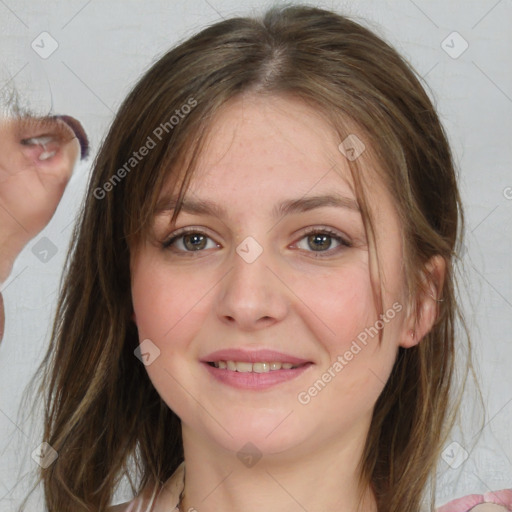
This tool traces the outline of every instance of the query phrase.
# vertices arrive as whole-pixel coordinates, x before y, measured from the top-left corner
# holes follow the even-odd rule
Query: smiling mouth
[[[271,362],[254,362],[222,361],[216,361],[212,362],[207,362],[210,366],[228,371],[244,373],[266,373],[281,370],[291,370],[303,367],[311,363],[306,363],[295,365],[291,363]]]

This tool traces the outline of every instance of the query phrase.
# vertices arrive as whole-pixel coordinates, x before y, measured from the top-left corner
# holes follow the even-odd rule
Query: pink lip
[[[272,350],[256,350],[252,351],[237,349],[227,349],[216,351],[201,359],[201,361],[211,376],[216,380],[222,383],[238,389],[263,390],[278,384],[288,381],[297,377],[314,364],[307,360]],[[297,368],[289,369],[272,370],[268,372],[259,373],[251,372],[240,372],[217,368],[207,363],[217,362],[219,361],[252,362],[273,362],[290,363],[294,365],[302,365]]]
[[[216,351],[202,358],[201,361],[206,363],[211,362],[225,361],[246,362],[273,362],[290,363],[294,365],[298,365],[307,363],[312,361],[310,361],[272,350],[259,350],[251,351],[239,349],[227,349]]]

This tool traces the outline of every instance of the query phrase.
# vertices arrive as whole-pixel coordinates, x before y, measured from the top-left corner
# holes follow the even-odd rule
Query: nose
[[[264,250],[256,260],[245,259],[238,253],[234,251],[231,261],[232,265],[226,276],[221,280],[215,307],[218,318],[224,323],[237,326],[241,330],[248,331],[261,329],[282,321],[287,315],[289,308],[289,295],[287,288],[279,274],[275,260],[270,256],[270,250]]]

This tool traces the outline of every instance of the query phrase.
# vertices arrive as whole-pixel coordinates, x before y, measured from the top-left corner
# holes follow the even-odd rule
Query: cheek
[[[204,320],[204,315],[208,297],[204,279],[200,279],[198,275],[193,276],[189,273],[171,272],[161,263],[146,255],[140,258],[132,268],[132,300],[140,342],[149,339],[159,350],[158,354],[150,364],[146,366],[146,370],[156,390],[171,409],[182,418],[190,408],[189,394],[183,392],[183,383],[192,382],[189,365],[183,364],[183,357],[189,357],[193,359],[195,355],[189,349],[190,344],[199,331]]]
[[[370,279],[368,275],[368,268],[363,260],[328,272],[322,276],[318,275],[310,279],[302,278],[296,282],[297,295],[304,299],[305,306],[300,314],[302,320],[308,322],[308,328],[316,334],[317,339],[322,342],[331,359],[348,349],[352,341],[368,326],[374,324],[377,313],[375,308]]]
[[[161,350],[167,350],[180,344],[180,340],[185,341],[193,336],[194,330],[198,330],[201,324],[200,319],[204,314],[204,309],[209,300],[208,292],[214,284],[214,279],[209,285],[206,273],[195,273],[184,271],[169,271],[164,262],[158,261],[156,257],[143,256],[132,266],[132,294],[133,306],[140,339],[148,338],[155,342]]]
[[[353,265],[316,281],[314,289],[309,282],[308,306],[311,311],[301,317],[311,319],[309,326],[323,346],[326,357],[317,377],[325,383],[325,387],[315,379],[311,381],[311,388],[302,390],[315,400],[316,406],[329,409],[334,418],[341,421],[368,410],[374,403],[388,379],[396,357],[396,348],[393,342],[400,316],[390,305],[393,297],[384,295],[384,300],[387,305],[381,316],[377,310],[368,268],[364,261],[357,265]],[[333,408],[332,403],[336,403],[339,407]],[[379,344],[379,338],[382,334],[382,340]]]

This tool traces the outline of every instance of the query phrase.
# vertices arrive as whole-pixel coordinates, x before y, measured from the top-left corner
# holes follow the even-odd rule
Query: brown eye
[[[208,235],[198,230],[189,229],[179,231],[171,236],[167,241],[163,242],[162,247],[164,248],[168,248],[174,252],[179,253],[190,253],[203,251],[204,249],[211,248],[218,248],[220,246],[214,242]],[[212,241],[212,246],[207,248],[208,240]]]
[[[198,233],[193,234],[188,234],[183,237],[184,245],[187,249],[192,251],[204,249],[206,247],[206,243],[207,237]]]
[[[308,243],[309,247],[313,248],[313,250],[325,250],[329,249],[332,243],[332,236],[328,234],[316,233],[308,236]]]
[[[296,244],[299,248],[311,253],[317,253],[315,256],[323,257],[325,252],[325,256],[329,256],[337,253],[347,247],[351,247],[351,244],[344,239],[336,232],[327,228],[316,228],[309,230],[301,239],[299,243],[306,239],[306,247]],[[337,245],[333,249],[333,242]]]

